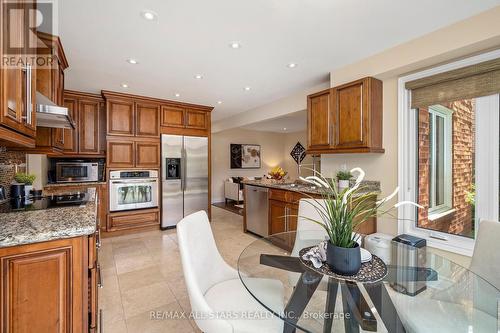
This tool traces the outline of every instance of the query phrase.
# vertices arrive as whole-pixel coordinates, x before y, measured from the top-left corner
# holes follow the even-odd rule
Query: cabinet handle
[[[101,242],[100,231],[99,227],[98,225],[95,235],[96,233],[96,248],[99,249],[100,249],[102,244]]]
[[[288,207],[285,207],[285,230],[287,233],[288,229],[288,211],[289,213]]]
[[[27,64],[24,70],[26,74],[26,92],[25,90],[26,96],[25,102],[26,114],[26,123],[30,125],[32,125],[32,86],[31,78],[32,74],[32,68],[30,64]]]
[[[103,288],[103,285],[101,273],[101,269],[100,264],[97,264],[97,268],[98,280],[97,284],[98,288]]]

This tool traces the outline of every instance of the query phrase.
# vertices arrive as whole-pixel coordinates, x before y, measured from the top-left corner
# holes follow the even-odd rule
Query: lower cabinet
[[[97,283],[99,272],[97,259],[96,246],[92,248],[88,244],[97,244],[93,235],[18,246],[0,249],[0,268],[2,279],[2,283],[0,287],[0,295],[2,307],[2,315],[0,319],[1,331],[21,333],[40,332],[86,332],[97,327],[91,326],[97,323],[97,319],[90,319],[97,315]],[[89,284],[89,280],[95,274],[96,284]],[[94,307],[89,306],[90,302]]]
[[[159,208],[153,209],[147,209],[135,211],[128,211],[112,213],[108,213],[108,223],[107,230],[108,232],[133,229],[146,227],[151,226],[159,225],[160,222],[159,217]]]
[[[297,227],[298,204],[282,201],[274,200],[270,199],[269,202],[269,235],[275,235],[273,238],[273,243],[278,246],[287,250],[292,250],[295,238],[288,234],[279,234],[291,231],[295,231]]]

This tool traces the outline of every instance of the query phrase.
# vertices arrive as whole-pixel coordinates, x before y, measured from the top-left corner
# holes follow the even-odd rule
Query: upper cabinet
[[[33,5],[28,2],[19,0],[20,1],[8,1],[12,6],[17,5],[17,15],[23,15],[24,19],[10,20],[8,16],[13,13],[8,13],[3,1],[0,10],[0,32],[2,43],[0,43],[0,53],[3,57],[14,59],[12,63],[0,62],[0,141],[2,145],[13,146],[34,147],[36,130],[35,96],[36,88],[36,72],[33,67],[16,60],[17,58],[32,57],[34,52],[30,48],[26,37],[31,35],[26,33],[28,23],[36,27],[34,11],[29,10]]]
[[[124,100],[120,99],[106,98],[107,122],[107,134],[110,135],[133,136],[135,128],[134,123],[134,102],[131,100]]]
[[[383,153],[382,142],[382,81],[369,77],[342,85],[308,96],[308,153],[317,154],[342,153]]]
[[[159,137],[160,133],[160,106],[157,104],[153,104],[147,103],[139,102],[135,104],[136,115],[135,124],[135,132],[136,136],[147,137]]]
[[[330,89],[308,96],[308,143],[309,149],[326,149],[330,148],[332,142],[331,125],[332,114],[330,106]]]
[[[210,112],[212,108],[198,106],[182,105],[184,104],[173,105],[167,104],[169,105],[162,105],[161,112],[161,126],[164,132],[170,134],[184,134],[188,132],[196,135],[197,134],[203,135],[210,131]]]
[[[64,91],[64,106],[68,108],[68,111],[72,118],[75,124],[75,129],[64,129],[64,144],[63,149],[64,155],[81,156],[104,156],[106,147],[105,137],[106,127],[104,101],[100,95],[73,91]]]

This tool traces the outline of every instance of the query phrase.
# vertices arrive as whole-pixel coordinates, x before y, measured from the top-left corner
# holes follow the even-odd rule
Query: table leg
[[[288,303],[285,308],[284,315],[287,319],[284,324],[283,333],[293,333],[297,330],[294,325],[298,322],[309,301],[313,295],[322,278],[322,275],[309,270],[303,272],[300,277]]]
[[[338,281],[330,277],[328,283],[327,294],[325,312],[325,316],[323,332],[326,333],[330,333],[332,330],[333,319],[335,314],[335,306],[336,302],[339,283]]]
[[[351,305],[353,303],[351,294],[345,282],[340,282],[342,297],[343,308],[344,314],[344,328],[346,333],[359,333],[359,325],[355,317],[354,313],[355,307]]]
[[[365,288],[378,312],[384,324],[389,332],[400,333],[407,333],[401,321],[393,303],[387,291],[384,283],[380,282],[369,285],[366,283]]]
[[[350,282],[341,283],[344,308],[345,312],[349,313],[350,317],[348,321],[350,325],[351,331],[358,332],[359,330],[359,326],[366,331],[377,331],[377,321],[367,302],[356,283]]]

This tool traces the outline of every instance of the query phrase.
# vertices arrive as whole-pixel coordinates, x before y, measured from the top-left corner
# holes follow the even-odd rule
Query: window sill
[[[434,222],[438,220],[448,216],[454,214],[456,210],[454,209],[449,209],[444,211],[438,212],[440,211],[429,214],[428,219],[430,221]]]

